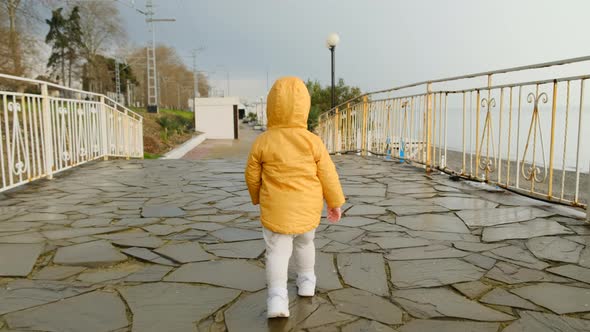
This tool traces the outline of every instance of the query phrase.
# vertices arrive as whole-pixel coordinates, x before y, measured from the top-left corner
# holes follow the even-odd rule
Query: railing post
[[[426,170],[428,174],[431,171],[432,163],[432,153],[431,149],[432,131],[432,83],[427,83],[426,118],[426,134],[427,132],[426,139]]]
[[[339,109],[337,108],[335,109],[334,124],[334,139],[333,137],[334,142],[333,147],[334,145],[334,153],[339,153],[340,149],[340,146],[338,138],[339,136],[339,125],[340,121],[339,120]]]
[[[47,84],[41,84],[42,106],[42,114],[43,122],[44,160],[45,172],[48,179],[53,179],[53,144],[52,140],[53,134],[53,130],[51,122],[50,103],[48,92],[48,88]]]
[[[361,155],[366,156],[367,156],[367,126],[368,104],[368,97],[364,95],[363,100],[363,112],[362,127],[361,148]]]
[[[105,104],[105,100],[104,96],[100,96],[100,127],[101,135],[102,149],[103,159],[108,161],[109,157],[109,151],[107,135],[108,132],[107,127],[107,114]]]
[[[553,87],[552,113],[551,121],[550,144],[549,170],[548,194],[547,195],[550,200],[552,197],[553,186],[554,166],[554,154],[555,132],[556,113],[557,101],[557,82],[558,81],[554,80]]]
[[[347,103],[346,110],[346,135],[345,150],[350,151],[348,150],[352,150],[351,147],[352,143],[352,111],[350,108],[350,103]]]
[[[590,179],[587,179],[586,186],[586,191],[587,195],[586,196],[586,220],[589,224],[590,222]],[[589,163],[589,167],[588,169],[590,175],[590,161]]]
[[[129,115],[127,110],[126,108],[124,112],[125,116],[125,125],[124,132],[126,152],[126,160],[130,160],[131,141],[130,136],[130,126]]]

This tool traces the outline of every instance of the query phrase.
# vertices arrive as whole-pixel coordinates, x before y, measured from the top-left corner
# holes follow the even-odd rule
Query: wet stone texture
[[[427,174],[414,166],[355,156],[334,156],[347,199],[341,224],[330,224],[323,220],[316,234],[317,295],[311,299],[296,296],[294,262],[289,279],[290,319],[266,320],[265,246],[259,224],[259,208],[250,204],[243,176],[244,160],[219,152],[226,159],[117,161],[90,162],[50,181],[39,181],[2,195],[0,207],[0,332],[9,331],[232,331],[286,331],[315,332],[398,331],[402,332],[499,331],[590,331],[590,229],[581,218],[580,211],[555,206],[484,185],[451,180],[444,174]]]

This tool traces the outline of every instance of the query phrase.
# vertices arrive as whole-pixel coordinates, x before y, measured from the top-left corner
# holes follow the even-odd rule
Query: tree
[[[68,79],[67,84],[71,87],[72,76],[75,64],[78,60],[81,41],[80,16],[78,7],[74,7],[71,12],[68,18],[64,17],[63,13],[63,8],[59,8],[53,11],[51,19],[45,21],[49,26],[49,30],[46,38],[46,42],[52,45],[52,53],[49,58],[48,62],[48,66],[54,69],[61,68],[61,76],[62,84],[66,86],[66,66]]]
[[[52,12],[52,18],[45,21],[49,26],[49,30],[46,36],[45,42],[52,45],[52,52],[48,60],[47,66],[51,68],[55,71],[57,68],[61,68],[61,80],[63,85],[65,85],[65,79],[66,57],[65,57],[67,45],[66,32],[66,20],[62,13],[64,8],[58,8]]]
[[[117,45],[123,45],[126,38],[126,33],[123,27],[118,8],[114,1],[89,0],[76,0],[72,2],[74,6],[79,8],[81,37],[80,47],[82,56],[86,61],[84,68],[84,81],[86,86],[90,91],[105,92],[104,88],[105,84],[105,69],[108,65],[101,54],[108,54],[108,50],[113,48]]]
[[[308,130],[314,130],[318,123],[320,114],[330,109],[331,107],[331,86],[329,85],[322,87],[318,81],[307,80],[306,85],[311,97],[311,107],[308,119]],[[336,105],[340,104],[357,97],[361,95],[361,90],[357,87],[353,87],[346,85],[343,79],[339,79],[337,84],[335,87],[335,93]]]
[[[160,106],[188,109],[188,100],[192,98],[194,94],[194,77],[192,69],[189,69],[178,54],[175,49],[167,46],[161,45],[156,48],[156,53],[158,84],[158,102]],[[142,47],[134,50],[127,58],[134,59],[130,63],[133,72],[137,73],[137,79],[141,89],[134,90],[134,96],[139,100],[147,101],[146,47]],[[198,72],[198,88],[201,96],[204,97],[208,96],[210,85],[206,76]]]
[[[54,0],[0,0],[0,71],[14,75],[21,76],[30,71],[33,66],[38,63],[37,58],[39,54],[38,39],[35,35],[37,28],[45,22],[40,16],[41,9],[47,8]]]
[[[80,48],[82,44],[82,33],[80,25],[80,16],[78,7],[74,7],[66,23],[66,39],[67,37],[66,51],[65,55],[68,62],[68,86],[72,87],[71,86],[73,67],[78,60],[80,53]]]

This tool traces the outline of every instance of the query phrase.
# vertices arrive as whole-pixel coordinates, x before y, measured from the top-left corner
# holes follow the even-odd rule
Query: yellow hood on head
[[[296,77],[283,77],[276,81],[270,91],[267,98],[267,116],[269,128],[307,128],[307,121],[310,109],[310,96],[306,86],[302,80]]]

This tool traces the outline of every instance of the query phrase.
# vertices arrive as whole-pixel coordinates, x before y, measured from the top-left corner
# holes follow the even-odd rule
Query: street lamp
[[[331,105],[333,109],[336,106],[335,95],[335,48],[340,40],[338,33],[331,33],[328,37],[326,41],[326,45],[329,49],[331,53]]]

